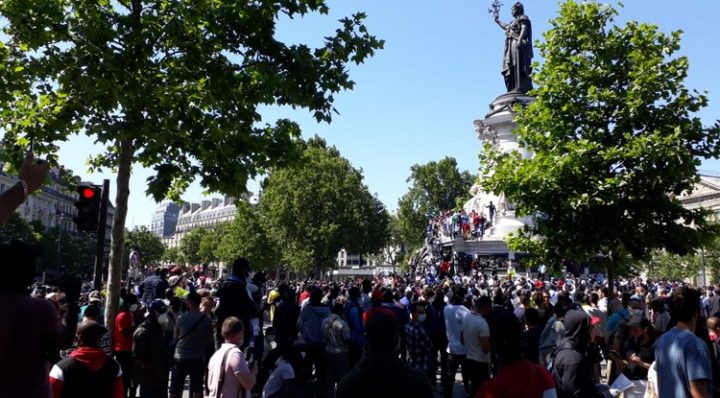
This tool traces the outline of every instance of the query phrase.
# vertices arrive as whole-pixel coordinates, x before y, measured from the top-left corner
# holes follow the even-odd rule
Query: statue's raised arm
[[[532,72],[531,68],[533,55],[532,44],[532,29],[530,19],[524,13],[524,7],[519,1],[513,5],[512,10],[513,20],[507,24],[499,20],[499,16],[495,15],[495,21],[506,33],[502,71],[508,93],[526,93],[532,89],[532,82],[530,76]]]

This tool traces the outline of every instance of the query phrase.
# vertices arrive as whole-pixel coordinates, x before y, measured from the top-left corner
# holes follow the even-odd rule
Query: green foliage
[[[693,254],[683,256],[672,254],[662,251],[655,251],[647,262],[642,263],[647,268],[649,278],[657,279],[680,280],[696,276],[701,268],[701,257]]]
[[[705,129],[694,114],[708,103],[705,95],[689,91],[683,84],[688,66],[687,58],[674,56],[680,47],[681,32],[661,33],[656,26],[635,22],[620,26],[612,24],[616,11],[610,6],[591,1],[578,2],[570,0],[561,5],[560,13],[538,47],[545,61],[534,76],[537,89],[531,93],[537,100],[518,113],[516,134],[521,145],[536,155],[524,160],[517,151],[506,155],[486,147],[480,161],[486,172],[495,172],[483,182],[485,190],[503,193],[516,205],[518,216],[533,215],[535,224],[509,239],[510,249],[529,252],[546,261],[556,261],[562,257],[581,259],[591,258],[600,252],[613,254],[614,260],[647,258],[653,249],[661,248],[676,254],[692,253],[707,237],[716,234],[717,229],[706,221],[706,210],[686,210],[676,197],[691,189],[699,180],[697,169],[701,158],[718,157],[719,127]]]
[[[222,235],[221,228],[209,228],[202,237],[198,249],[198,253],[200,258],[200,262],[205,263],[212,263],[218,261],[218,249]]]
[[[182,263],[183,261],[180,251],[180,247],[169,247],[164,250],[161,260],[164,262],[168,262],[172,264]]]
[[[334,266],[338,251],[343,248],[352,253],[377,253],[387,242],[389,217],[384,206],[376,197],[372,196],[363,182],[362,171],[353,168],[349,161],[341,156],[336,148],[327,146],[324,140],[314,136],[308,143],[298,164],[274,170],[264,182],[264,192],[259,207],[263,222],[271,226],[269,233],[282,252],[282,260],[296,272],[326,269]]]
[[[5,21],[0,46],[0,78],[3,82],[0,109],[5,146],[9,155],[18,165],[31,136],[35,138],[37,152],[55,153],[58,141],[64,141],[72,134],[88,134],[108,149],[90,159],[91,169],[118,167],[120,141],[131,142],[132,161],[154,169],[156,174],[149,179],[147,192],[159,201],[167,196],[177,199],[197,174],[205,188],[238,196],[244,192],[247,179],[292,159],[300,133],[297,124],[285,119],[263,125],[258,105],[279,104],[308,109],[318,121],[331,121],[335,93],[354,87],[346,65],[362,63],[384,44],[366,31],[363,12],[340,20],[340,27],[317,48],[277,41],[275,28],[279,16],[302,17],[310,13],[328,14],[325,1],[305,0],[250,2],[199,0],[191,2],[130,0],[126,1],[70,2],[59,0],[36,2],[10,0],[0,3],[0,13]]]
[[[407,244],[418,245],[422,242],[425,228],[429,219],[444,211],[457,208],[471,197],[469,193],[474,181],[473,176],[467,171],[459,171],[456,160],[452,157],[446,157],[439,161],[432,161],[422,165],[415,164],[411,168],[411,174],[407,181],[411,184],[409,191],[400,198],[398,206],[399,227],[402,238]]]
[[[39,220],[34,220],[31,225],[37,238],[36,242],[42,247],[43,254],[39,260],[40,267],[46,270],[57,270],[58,266],[61,272],[69,274],[82,275],[82,274],[91,275],[95,264],[96,243],[95,236],[91,234],[62,231],[57,227],[46,229]]]
[[[142,266],[147,267],[151,265],[159,263],[163,256],[165,247],[160,237],[159,237],[145,226],[140,226],[131,231],[125,230],[125,252],[123,264],[124,268],[128,266],[129,252],[134,249],[139,253]]]
[[[203,239],[208,233],[207,229],[198,227],[191,230],[182,237],[180,244],[180,255],[184,263],[190,266],[198,265],[202,259],[200,253],[200,246]]]
[[[240,257],[247,258],[251,263],[253,270],[261,270],[266,271],[271,270],[280,262],[280,255],[277,247],[271,239],[267,230],[267,224],[261,221],[257,208],[253,207],[245,201],[238,201],[236,217],[231,223],[225,225],[222,230],[222,236],[219,242],[218,251],[218,258],[227,264],[231,264],[236,259]]]
[[[40,240],[41,236],[33,227],[16,213],[14,213],[5,224],[0,225],[0,243],[6,243],[14,240],[18,240],[26,242],[37,242]]]

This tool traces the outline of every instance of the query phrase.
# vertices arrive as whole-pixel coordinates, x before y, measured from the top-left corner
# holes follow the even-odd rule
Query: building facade
[[[174,234],[181,208],[176,203],[170,202],[162,202],[156,209],[152,217],[150,230],[161,238],[170,236]]]
[[[174,230],[172,234],[163,237],[163,241],[167,247],[179,247],[184,235],[196,228],[212,228],[233,221],[236,214],[235,198],[227,196],[223,198],[214,198],[197,203],[185,203],[180,210]]]
[[[77,215],[77,210],[74,205],[78,195],[72,187],[67,186],[62,183],[57,169],[52,169],[49,174],[49,182],[45,184],[42,188],[26,199],[24,203],[20,205],[17,211],[18,215],[28,222],[38,221],[47,229],[58,227],[64,232],[75,233],[76,229],[73,219]],[[3,171],[0,171],[0,192],[9,189],[18,183],[18,177],[10,175]],[[2,166],[0,163],[0,170],[2,170]]]

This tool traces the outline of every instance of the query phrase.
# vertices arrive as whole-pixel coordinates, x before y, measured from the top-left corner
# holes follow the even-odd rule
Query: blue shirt
[[[711,356],[707,344],[690,332],[686,330],[675,327],[663,334],[656,343],[655,354],[659,397],[691,398],[689,380],[707,380],[709,396],[712,396],[712,383]]]

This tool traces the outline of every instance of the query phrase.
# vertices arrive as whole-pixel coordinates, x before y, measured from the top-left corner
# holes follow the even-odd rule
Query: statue
[[[530,76],[532,70],[531,65],[533,56],[532,43],[532,34],[531,21],[524,13],[524,7],[519,1],[512,6],[512,13],[514,20],[507,24],[500,21],[497,13],[494,13],[495,22],[505,31],[506,35],[502,71],[508,93],[520,93],[524,94],[532,89],[532,82]]]

